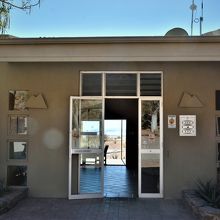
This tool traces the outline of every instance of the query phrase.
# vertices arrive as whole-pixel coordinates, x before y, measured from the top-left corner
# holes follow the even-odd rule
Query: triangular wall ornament
[[[36,95],[29,96],[31,97],[27,100],[26,104],[26,107],[32,109],[47,109],[47,106],[43,97],[42,94],[38,94],[39,95],[34,96]]]
[[[179,107],[195,108],[200,108],[205,106],[203,104],[197,96],[186,92],[184,92],[181,98],[179,103]]]

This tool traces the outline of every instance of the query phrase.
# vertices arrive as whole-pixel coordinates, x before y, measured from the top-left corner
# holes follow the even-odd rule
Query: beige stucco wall
[[[8,92],[10,89],[21,90],[28,90],[36,94],[41,92],[46,99],[48,104],[48,109],[44,110],[29,110],[29,114],[31,119],[27,165],[28,167],[28,185],[30,188],[30,195],[38,197],[67,197],[68,175],[68,137],[69,115],[69,96],[74,95],[78,95],[79,87],[79,74],[80,70],[142,70],[148,71],[157,70],[163,71],[164,75],[164,192],[165,198],[178,198],[182,189],[193,187],[196,178],[216,178],[215,117],[215,90],[220,88],[220,63],[208,62],[199,63],[191,62],[183,63],[185,62],[149,63],[145,62],[125,63],[96,63],[92,63],[0,63],[0,132],[0,177],[6,177],[6,170],[7,164],[13,164],[7,158],[7,117],[9,113],[8,108]],[[167,129],[167,114],[197,114],[197,137],[179,137],[178,133],[178,129]],[[191,108],[187,109],[178,107],[178,103],[181,96],[184,91],[192,93],[198,96],[204,104],[204,108]],[[44,138],[52,128],[61,133],[62,139],[62,144],[55,148],[51,148],[45,143]]]
[[[6,164],[12,163],[6,161],[7,150],[6,146],[7,140],[7,125],[8,105],[8,90],[12,89],[19,90],[28,90],[36,94],[41,92],[44,96],[48,105],[48,109],[44,110],[29,110],[30,119],[30,131],[28,153],[28,159],[27,163],[28,169],[28,185],[30,188],[30,196],[49,197],[67,197],[68,163],[68,140],[69,110],[69,96],[73,94],[78,95],[78,75],[72,64],[54,64],[56,63],[38,64],[23,64],[22,64],[1,64],[1,79],[0,83],[1,93],[0,97],[1,103],[1,151],[0,155],[1,167],[1,175],[6,176]],[[62,135],[62,144],[54,149],[49,145],[45,144],[44,137],[54,130]]]

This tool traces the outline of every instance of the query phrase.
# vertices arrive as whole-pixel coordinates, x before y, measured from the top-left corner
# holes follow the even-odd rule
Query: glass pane
[[[7,171],[7,185],[12,186],[27,186],[27,166],[8,166]]]
[[[9,135],[17,135],[17,116],[16,115],[13,115],[9,116]]]
[[[27,159],[27,142],[14,141],[10,141],[9,144],[9,159]]]
[[[80,147],[83,148],[101,148],[102,143],[101,140],[102,134],[101,130],[102,112],[102,101],[100,100],[81,100],[81,121],[80,126],[81,124],[80,143]]]
[[[72,148],[79,148],[79,108],[80,100],[77,99],[72,101]]]
[[[85,96],[101,96],[102,94],[102,74],[82,74],[82,95]]]
[[[159,116],[160,110],[160,105],[159,101],[142,101],[142,105],[141,107],[142,113],[141,124],[142,128],[141,133],[141,145],[142,149],[160,149],[160,120]]]
[[[101,148],[102,144],[102,122],[101,124],[102,118],[102,101],[100,100],[73,100],[73,104],[72,109],[73,113],[72,118],[72,147],[75,148],[88,148],[86,149],[95,148]]]
[[[81,121],[81,128],[80,143],[80,147],[83,148],[88,148],[86,149],[95,148],[99,148],[101,147],[101,143],[100,134],[101,133],[100,128],[100,121]]]
[[[136,96],[137,84],[137,75],[135,74],[106,74],[106,95],[109,96]]]
[[[158,154],[142,154],[141,157],[141,192],[144,193],[159,193],[160,191],[160,155]]]
[[[18,116],[18,117],[17,121],[18,120],[17,125],[18,127],[17,126],[17,131],[18,135],[27,135],[27,117],[25,116]]]
[[[101,191],[101,163],[100,158],[101,160],[101,155],[90,153],[92,154],[81,154],[80,159],[80,192],[81,194],[86,193],[100,193]]]
[[[140,95],[143,96],[161,96],[161,74],[140,74]]]

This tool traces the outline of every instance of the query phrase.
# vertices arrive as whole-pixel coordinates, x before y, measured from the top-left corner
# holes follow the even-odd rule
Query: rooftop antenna
[[[192,0],[192,5],[191,3],[190,9],[192,10],[191,23],[191,37],[193,35],[193,31],[194,19],[194,13],[197,9],[197,6],[194,2],[194,0]]]
[[[200,23],[200,37],[202,34],[202,30],[203,26],[202,28],[204,18],[203,15],[203,8],[204,10],[203,0],[202,0],[201,5],[201,10]]]

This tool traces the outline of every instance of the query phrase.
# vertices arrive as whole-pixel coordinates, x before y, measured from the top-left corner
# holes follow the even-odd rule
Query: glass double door
[[[104,153],[104,99],[100,98],[72,97],[70,99],[70,117],[69,140],[69,187],[68,191],[69,199],[94,198],[104,197],[104,168],[103,170]],[[163,171],[162,166],[163,162],[162,139],[162,99],[153,97],[155,98],[145,99],[139,98],[139,119],[139,151],[138,188],[138,193],[139,197],[163,197]]]

